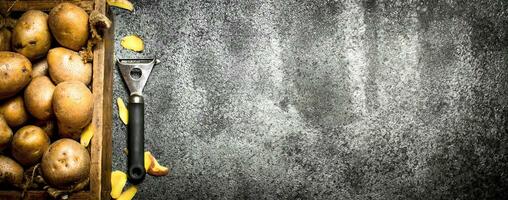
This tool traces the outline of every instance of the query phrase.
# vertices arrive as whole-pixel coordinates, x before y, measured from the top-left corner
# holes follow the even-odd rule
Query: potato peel
[[[140,52],[144,50],[144,44],[143,40],[139,37],[135,35],[129,35],[122,38],[121,42],[121,46],[122,46],[126,49],[132,50],[133,51]]]
[[[131,186],[118,197],[117,200],[130,200],[134,197],[137,192],[137,186],[135,185],[133,185]]]
[[[111,175],[111,192],[110,194],[112,198],[116,199],[120,197],[122,193],[122,191],[127,181],[127,176],[124,172],[117,170],[115,171],[113,171]]]
[[[122,122],[126,125],[128,124],[128,111],[126,106],[124,102],[121,98],[117,98],[117,103],[119,111],[119,116]]]
[[[152,176],[157,176],[155,177],[161,176],[165,176],[169,174],[169,168],[166,167],[159,164],[155,157],[148,151],[145,151],[144,154],[144,165],[146,173]],[[128,155],[128,150],[126,148],[122,151],[127,155]]]
[[[150,152],[146,151],[144,153],[144,163],[145,171],[149,171],[147,170],[152,166],[152,162],[153,163],[151,158],[153,157]]]
[[[88,147],[89,144],[94,134],[93,127],[92,123],[90,123],[84,130],[81,134],[80,141],[81,145],[85,146],[83,147]]]
[[[147,157],[150,158],[149,165],[148,169],[146,170],[148,175],[155,176],[165,176],[169,174],[169,170],[167,167],[160,165],[156,159],[149,151],[145,152],[145,169],[147,165],[147,160],[146,162]]]
[[[108,5],[124,9],[131,11],[135,10],[133,5],[130,1],[126,0],[107,0]]]

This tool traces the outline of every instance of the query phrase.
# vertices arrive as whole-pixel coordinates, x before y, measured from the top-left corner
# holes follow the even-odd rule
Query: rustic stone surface
[[[184,1],[180,0],[162,1],[135,1],[135,13],[114,9],[116,29],[116,57],[131,58],[156,56],[163,62],[156,66],[144,91],[146,106],[146,148],[172,169],[170,176],[160,178],[148,177],[141,186],[137,199],[389,199],[499,199],[508,197],[508,65],[508,2],[500,0],[472,1],[372,1]],[[122,151],[126,146],[126,128],[114,112],[113,169],[126,169],[126,158]],[[119,39],[128,34],[138,34],[146,41],[146,51],[138,54],[120,48]],[[127,100],[127,93],[116,70],[114,96]]]

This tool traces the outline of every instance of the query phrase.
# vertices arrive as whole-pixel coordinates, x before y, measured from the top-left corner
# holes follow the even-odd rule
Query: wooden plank
[[[111,163],[112,152],[111,150],[112,142],[111,138],[112,124],[112,83],[113,55],[113,46],[114,40],[113,36],[114,28],[112,27],[104,32],[104,40],[94,48],[93,73],[94,114],[93,119],[95,133],[92,141],[91,158],[92,160],[90,172],[90,183],[91,199],[110,199],[110,185]],[[111,18],[107,11],[107,7],[104,0],[96,0],[95,5],[95,9]]]
[[[49,195],[44,191],[28,191],[25,195],[23,199],[24,200],[33,200],[50,199]],[[0,200],[21,200],[21,192],[17,191],[0,191]],[[89,192],[86,192],[82,191],[84,192],[79,192],[71,194],[69,197],[70,200],[86,200],[90,199],[90,195],[91,196]]]
[[[0,191],[0,200],[16,200],[21,198],[21,193],[17,191]]]
[[[110,199],[111,184],[110,177],[112,170],[112,146],[113,114],[113,96],[113,70],[115,69],[114,50],[114,23],[113,23],[109,30],[105,32],[104,38],[105,52],[104,62],[105,62],[104,68],[105,74],[104,72],[105,79],[103,97],[105,102],[104,104],[103,111],[104,122],[103,120],[104,130],[102,148],[103,153],[102,162],[102,168],[103,178],[101,184],[101,195],[102,199]],[[109,8],[104,4],[104,6],[107,10],[108,16],[111,21],[113,21],[113,15],[109,12]]]
[[[37,10],[48,11],[52,8],[58,4],[62,2],[70,2],[75,4],[81,7],[87,11],[91,11],[94,7],[94,0],[30,0],[26,1],[4,0],[0,0],[0,12],[5,13],[10,7],[10,11],[18,11]]]

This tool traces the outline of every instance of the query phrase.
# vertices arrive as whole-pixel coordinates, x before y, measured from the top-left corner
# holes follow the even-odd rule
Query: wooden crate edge
[[[93,119],[96,137],[92,138],[92,147],[91,154],[92,160],[90,172],[90,199],[110,199],[110,184],[111,164],[112,150],[111,152],[112,140],[112,73],[113,67],[114,35],[114,26],[104,32],[103,41],[96,46],[94,50],[94,59],[93,63],[94,69],[93,87],[94,95],[94,115]],[[95,0],[95,9],[112,19],[107,6],[104,0]]]

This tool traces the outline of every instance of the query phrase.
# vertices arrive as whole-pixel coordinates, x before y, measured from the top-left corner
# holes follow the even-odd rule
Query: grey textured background
[[[159,1],[135,1],[135,13],[114,9],[116,28],[116,56],[123,58],[155,56],[163,62],[155,67],[144,92],[146,96],[146,148],[172,169],[170,176],[160,178],[148,177],[141,187],[136,199],[499,199],[508,198],[508,2],[500,0],[470,1],[447,0],[379,1],[185,1],[181,0]],[[126,170],[126,158],[121,150],[126,147],[126,128],[118,118],[116,104],[114,108],[113,169]],[[146,41],[146,50],[139,54],[120,48],[119,39],[128,34],[138,34]],[[114,96],[127,100],[127,93],[116,70]]]

